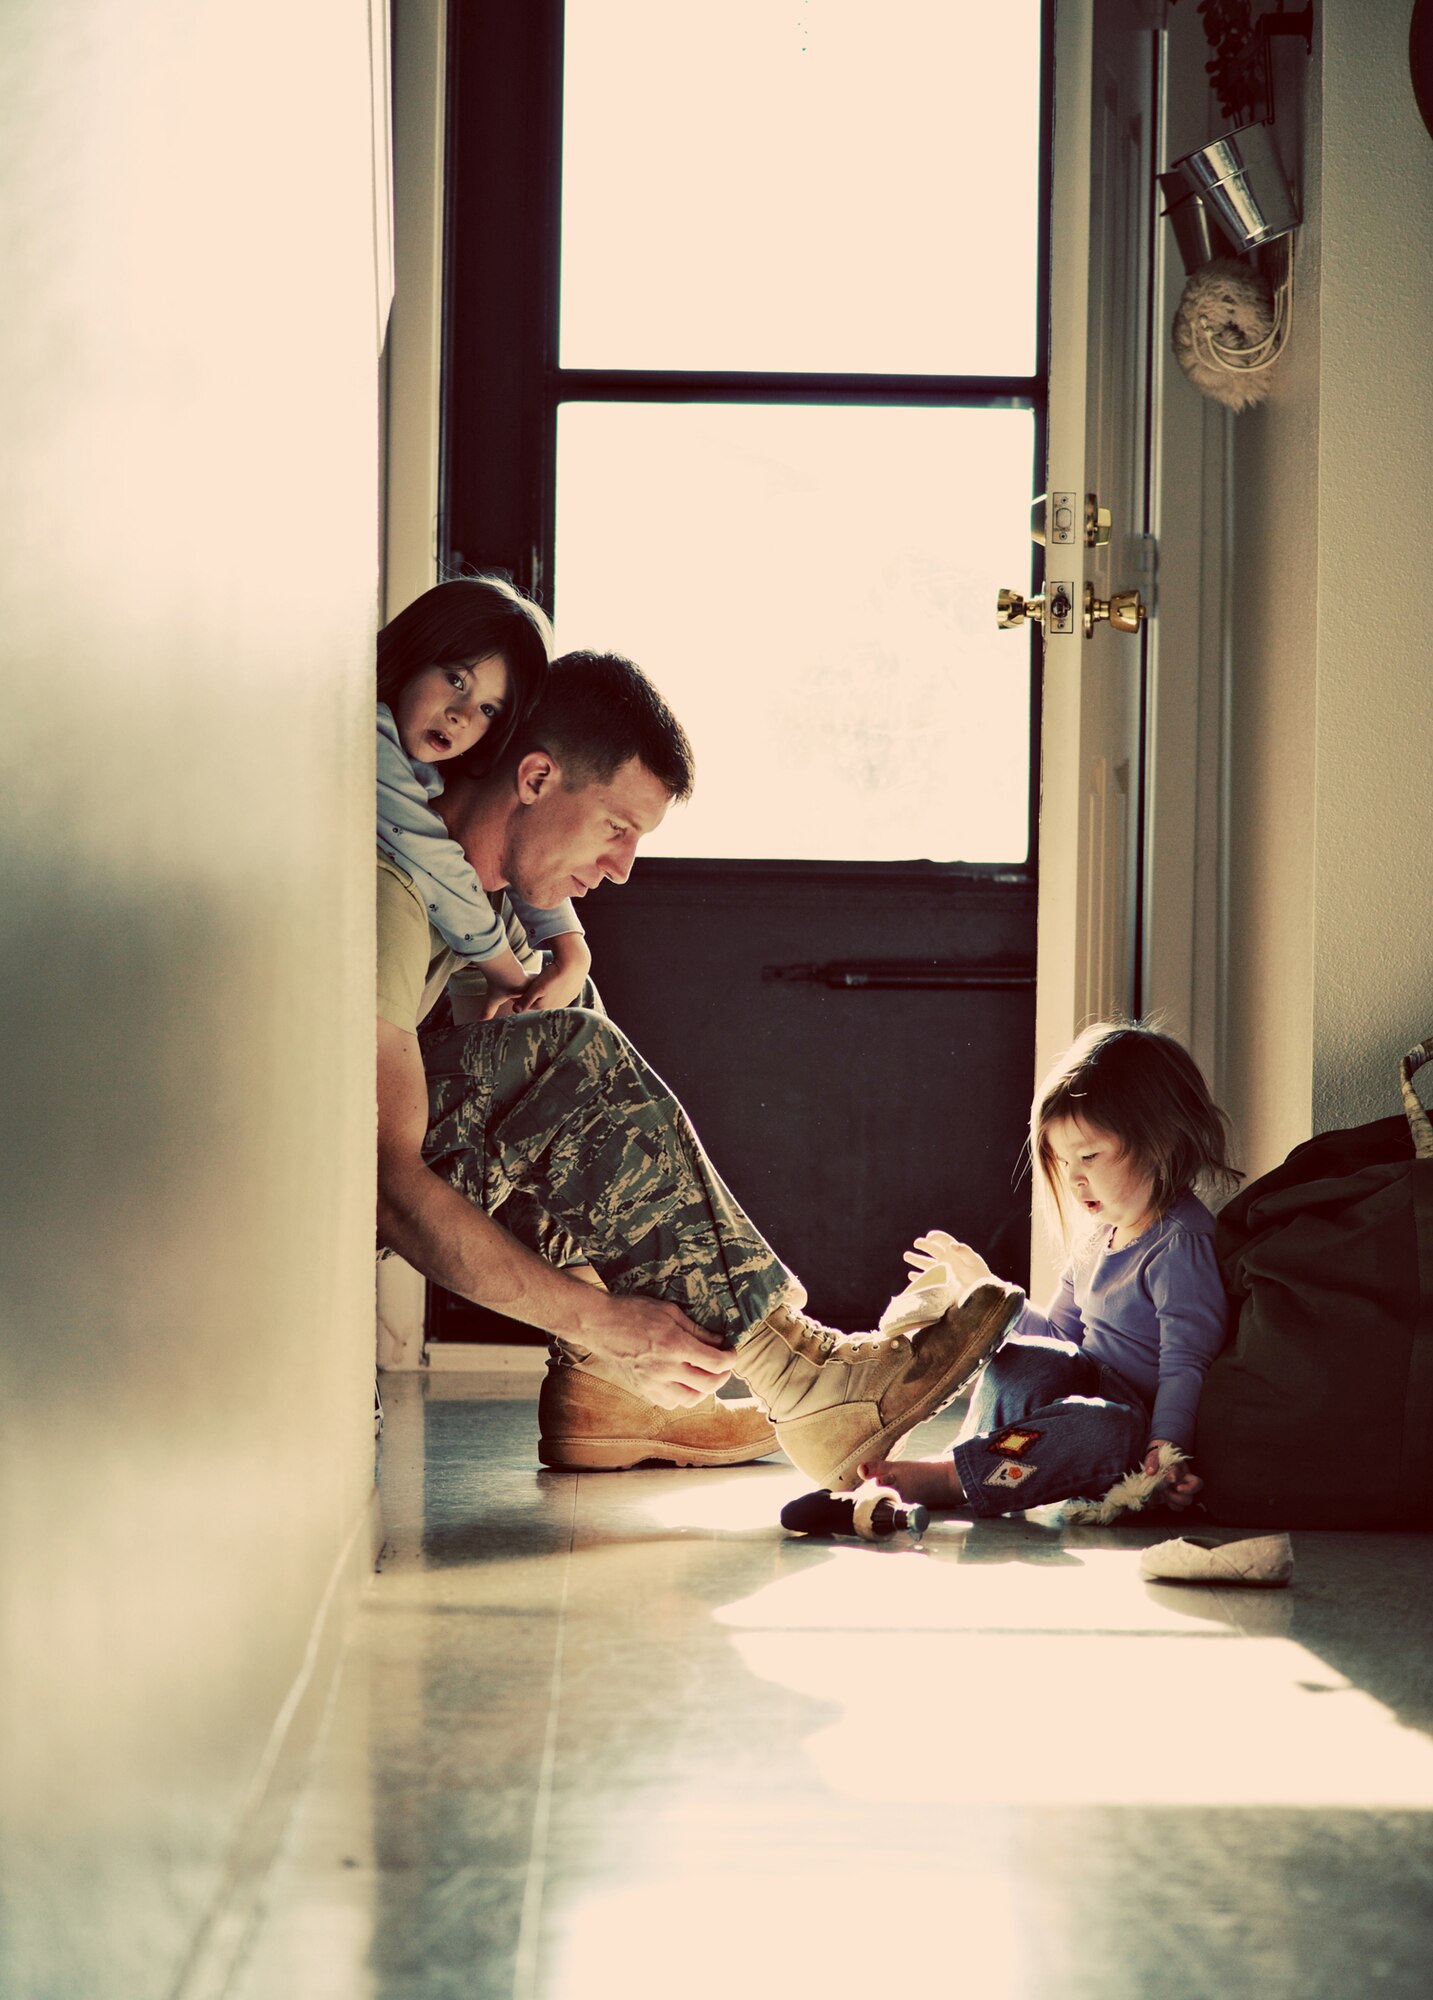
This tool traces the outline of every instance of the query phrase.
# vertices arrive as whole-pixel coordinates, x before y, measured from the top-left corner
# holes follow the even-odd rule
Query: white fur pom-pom
[[[1261,402],[1268,395],[1272,362],[1279,351],[1273,340],[1276,322],[1275,299],[1268,282],[1251,266],[1229,259],[1216,259],[1200,267],[1187,281],[1172,324],[1173,354],[1189,381],[1201,393],[1238,412]]]
[[[1165,1484],[1168,1471],[1187,1460],[1187,1454],[1171,1444],[1160,1443],[1158,1457],[1158,1471],[1148,1474],[1141,1468],[1132,1470],[1116,1481],[1101,1499],[1081,1499],[1065,1502],[1061,1517],[1072,1524],[1106,1524],[1122,1513],[1141,1511],[1157,1491]]]

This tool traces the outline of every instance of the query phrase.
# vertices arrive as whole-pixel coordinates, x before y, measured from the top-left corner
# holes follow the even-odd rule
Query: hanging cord
[[[1202,314],[1192,332],[1196,354],[1210,365],[1232,374],[1259,373],[1271,367],[1283,351],[1291,329],[1294,288],[1294,236],[1291,232],[1279,239],[1280,271],[1274,287],[1274,318],[1272,327],[1263,340],[1249,347],[1237,347],[1219,340],[1206,318]]]

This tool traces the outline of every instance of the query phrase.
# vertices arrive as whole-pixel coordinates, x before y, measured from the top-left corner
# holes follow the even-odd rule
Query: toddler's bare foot
[[[918,1503],[932,1509],[957,1507],[965,1496],[952,1457],[946,1456],[927,1459],[879,1459],[862,1462],[858,1469],[861,1478],[891,1488],[907,1503]]]

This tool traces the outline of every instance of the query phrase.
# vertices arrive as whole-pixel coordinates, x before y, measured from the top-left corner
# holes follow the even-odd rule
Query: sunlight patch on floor
[[[957,1952],[962,1986],[996,1977],[1000,1993],[1027,1992],[1028,1926],[1022,1923],[1015,1883],[1005,1874],[943,1868],[939,1856],[862,1848],[815,1871],[772,1864],[768,1855],[748,1871],[730,1862],[592,1896],[566,1913],[562,1951],[549,1992],[562,1997],[620,1992],[627,1999],[732,2000],[733,1995],[871,1994],[885,1991],[897,1971],[901,1985],[939,1977],[944,1991]]]
[[[743,1664],[760,1678],[840,1707],[840,1719],[806,1739],[805,1752],[834,1796],[874,1803],[1041,1805],[1433,1808],[1433,1745],[1293,1640],[1250,1638],[1231,1646],[1214,1637],[1098,1632],[744,1633],[734,1641]],[[948,1716],[948,1727],[932,1727],[934,1709]]]
[[[1168,1591],[1155,1596],[1138,1578],[1138,1547],[1073,1550],[1056,1544],[1030,1552],[1014,1542],[998,1553],[975,1558],[959,1533],[947,1540],[932,1536],[920,1551],[896,1542],[874,1546],[851,1543],[829,1543],[827,1561],[781,1578],[719,1612],[718,1621],[738,1629],[946,1630],[1045,1629],[1168,1631],[1206,1624],[1192,1604],[1188,1613],[1168,1603]]]
[[[781,1510],[790,1500],[809,1490],[809,1480],[784,1465],[743,1469],[739,1481],[726,1469],[708,1474],[687,1470],[669,1476],[651,1475],[662,1482],[661,1488],[642,1498],[638,1511],[640,1517],[672,1530],[691,1529],[731,1534],[777,1527]]]

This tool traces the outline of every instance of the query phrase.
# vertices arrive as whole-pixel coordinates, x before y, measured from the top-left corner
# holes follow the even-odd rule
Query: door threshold
[[[548,1357],[547,1347],[518,1344],[429,1341],[424,1350],[426,1365],[433,1370],[539,1376],[545,1371]]]

